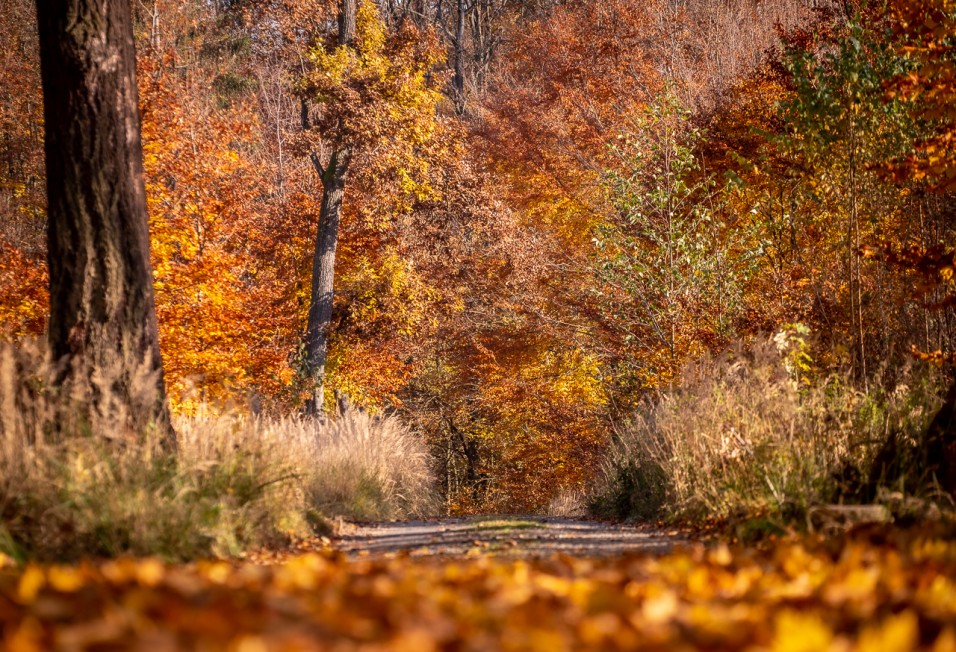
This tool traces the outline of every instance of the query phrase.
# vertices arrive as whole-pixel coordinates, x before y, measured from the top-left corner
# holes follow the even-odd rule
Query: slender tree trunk
[[[848,242],[850,269],[851,310],[855,310],[851,323],[855,325],[853,336],[856,346],[855,354],[858,358],[858,364],[856,368],[858,379],[862,380],[865,388],[868,383],[867,379],[865,338],[863,320],[862,297],[862,262],[860,254],[860,244],[858,206],[856,139],[855,125],[851,122],[850,134],[851,142],[850,160],[851,188],[850,235],[852,239]]]
[[[456,108],[456,112],[461,116],[464,112],[465,103],[464,86],[464,48],[465,26],[465,0],[457,0],[457,11],[456,34],[454,46],[454,77],[453,81],[454,89],[454,100]]]
[[[352,154],[351,148],[347,145],[338,148],[332,154],[327,164],[323,167],[316,153],[312,152],[312,161],[322,181],[322,199],[314,253],[310,303],[305,342],[307,368],[312,384],[312,393],[306,405],[306,412],[312,415],[320,415],[323,410],[328,338],[333,306],[335,261],[342,205]],[[339,45],[350,48],[355,39],[358,0],[341,0],[339,19]],[[304,129],[309,129],[308,106],[304,100],[302,106],[302,121]]]
[[[312,395],[307,406],[307,412],[315,416],[322,413],[324,401],[324,386],[327,356],[328,332],[331,321],[334,295],[334,276],[336,252],[343,197],[348,174],[351,152],[347,147],[333,153],[322,178],[323,192],[314,253],[310,307],[306,335],[306,352],[308,369],[313,383]]]
[[[150,262],[132,21],[127,0],[93,0],[85,3],[68,0],[38,0],[37,4],[46,136],[45,143],[48,203],[48,253],[51,303],[49,339],[53,354],[62,364],[61,382],[77,382],[88,386],[92,405],[87,416],[93,419],[111,419],[126,411],[126,426],[138,434],[151,423],[161,429],[172,446],[174,439],[167,408],[159,346]]]

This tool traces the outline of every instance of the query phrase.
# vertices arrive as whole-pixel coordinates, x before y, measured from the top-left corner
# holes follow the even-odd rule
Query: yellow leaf
[[[829,649],[833,641],[833,633],[827,625],[817,614],[804,614],[788,610],[780,613],[775,620],[773,642],[770,649],[776,652],[818,652]]]
[[[18,588],[18,596],[21,603],[25,604],[29,604],[33,602],[45,583],[45,574],[41,568],[31,564],[26,568],[21,577]]]
[[[861,634],[857,648],[858,652],[907,652],[916,648],[918,641],[919,628],[916,614],[911,611],[904,611],[899,614],[888,618],[882,623],[864,629]]]
[[[137,564],[136,571],[136,578],[140,584],[149,587],[157,586],[162,580],[165,573],[165,569],[162,563],[156,559],[147,559]]]
[[[679,605],[677,596],[673,591],[665,590],[661,594],[647,600],[642,607],[642,611],[644,619],[653,623],[662,623],[668,621],[676,614]]]
[[[45,649],[42,643],[42,629],[39,623],[33,618],[27,618],[3,641],[3,650],[6,652],[40,652]]]
[[[952,628],[946,628],[940,635],[935,642],[932,648],[933,652],[956,652],[956,634]]]
[[[77,568],[62,566],[55,566],[49,569],[48,576],[49,583],[55,590],[65,593],[71,593],[80,589],[83,585],[85,581],[83,575]]]

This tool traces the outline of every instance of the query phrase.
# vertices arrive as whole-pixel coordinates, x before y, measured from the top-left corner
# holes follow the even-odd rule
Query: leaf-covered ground
[[[75,566],[30,566],[0,570],[0,612],[5,650],[233,650],[247,652],[266,650],[542,650],[854,650],[956,650],[956,544],[947,539],[912,535],[906,537],[857,539],[839,543],[785,541],[756,550],[697,545],[658,556],[628,555],[592,559],[558,555],[537,559],[516,559],[483,554],[454,559],[400,555],[370,560],[326,551],[296,554],[275,563],[210,562],[176,566],[153,560],[119,560]]]

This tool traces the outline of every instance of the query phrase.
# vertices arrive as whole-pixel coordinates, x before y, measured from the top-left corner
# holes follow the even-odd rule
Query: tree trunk
[[[943,404],[933,419],[920,444],[920,457],[923,474],[927,479],[931,478],[938,482],[940,487],[956,497],[956,377],[954,377]]]
[[[358,0],[341,0],[339,18],[339,29],[338,40],[340,46],[351,46],[354,41],[356,33],[356,20]]]
[[[325,378],[329,330],[333,308],[335,259],[344,192],[352,154],[350,146],[344,145],[333,152],[326,166],[322,166],[317,153],[312,153],[311,158],[322,182],[322,198],[314,252],[310,304],[305,341],[306,364],[312,387],[311,395],[306,404],[306,413],[317,416],[323,412]],[[350,48],[356,37],[356,19],[358,0],[341,0],[339,19],[339,46]],[[307,102],[302,102],[302,125],[307,131],[310,127]]]
[[[463,115],[465,107],[464,82],[464,45],[466,9],[465,8],[465,0],[457,0],[457,12],[456,35],[454,46],[454,77],[453,81],[454,89],[454,99],[457,115]]]
[[[166,402],[152,284],[133,37],[130,4],[125,0],[93,0],[85,3],[66,0],[38,0],[37,9],[45,111],[50,303],[49,339],[53,355],[63,364],[60,381],[82,383],[90,392],[91,405],[87,418],[110,420],[119,417],[137,435],[150,425],[160,428],[170,446],[175,442]]]
[[[322,176],[323,192],[314,253],[310,307],[308,318],[306,341],[307,366],[313,386],[312,395],[306,407],[308,413],[314,415],[322,414],[324,399],[324,388],[329,328],[333,309],[335,259],[344,192],[351,155],[349,147],[334,152]]]

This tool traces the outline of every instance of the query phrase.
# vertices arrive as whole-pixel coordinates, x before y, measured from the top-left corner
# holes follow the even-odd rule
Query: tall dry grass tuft
[[[285,479],[294,481],[298,497],[309,510],[321,515],[351,519],[388,519],[431,514],[438,508],[428,451],[423,439],[394,416],[380,416],[353,409],[328,420],[289,417],[278,419],[254,418],[237,415],[200,415],[177,421],[181,460],[188,463],[200,463],[226,449],[252,451],[268,460],[270,466],[283,471]]]
[[[42,430],[37,433],[37,428],[51,417],[43,413],[45,402],[37,399],[42,392],[41,385],[44,378],[51,375],[42,368],[49,364],[40,353],[38,345],[27,342],[22,349],[0,342],[0,448],[0,453],[6,461],[24,462],[19,458],[23,450],[19,442],[34,442],[42,438]]]
[[[126,372],[120,363],[94,369],[90,378],[77,367],[70,369],[52,360],[46,346],[35,341],[26,341],[16,344],[0,342],[0,442],[52,443],[62,436],[88,435],[94,432],[107,439],[133,441],[138,439],[154,425],[141,422],[140,414],[150,414],[157,399],[156,373],[145,365],[136,370],[131,378],[126,377]],[[116,387],[123,387],[124,396],[117,393]],[[78,358],[73,364],[80,365]]]
[[[338,514],[355,519],[389,519],[413,516],[425,516],[436,512],[439,506],[428,451],[424,441],[394,416],[376,416],[353,409],[321,428],[310,452],[313,468],[308,484],[308,501],[321,512]]]
[[[680,520],[719,519],[760,516],[800,519],[812,505],[844,500],[855,501],[866,498],[872,460],[890,436],[916,440],[939,404],[935,377],[910,370],[898,375],[891,390],[859,391],[836,375],[810,382],[794,364],[793,351],[781,351],[780,338],[716,359],[706,360],[687,369],[679,389],[645,402],[631,424],[619,432],[606,469],[606,490],[594,501],[595,510],[639,518],[671,517]]]
[[[588,512],[585,492],[577,489],[564,488],[555,495],[550,502],[547,509],[546,514],[553,517],[578,518],[586,517]]]
[[[153,431],[129,437],[127,415],[117,413],[115,429],[103,415],[90,423],[88,406],[81,403],[98,393],[54,389],[55,368],[40,345],[0,345],[0,551],[18,558],[73,559],[87,555],[156,554],[172,559],[238,555],[249,549],[280,543],[291,535],[304,535],[330,517],[385,518],[428,513],[436,506],[425,442],[395,419],[350,411],[333,420],[252,417],[233,412],[218,414],[202,408],[196,416],[177,419],[178,447],[171,452]],[[77,406],[82,417],[70,421],[62,413]],[[100,392],[100,407],[109,405],[107,392]]]

